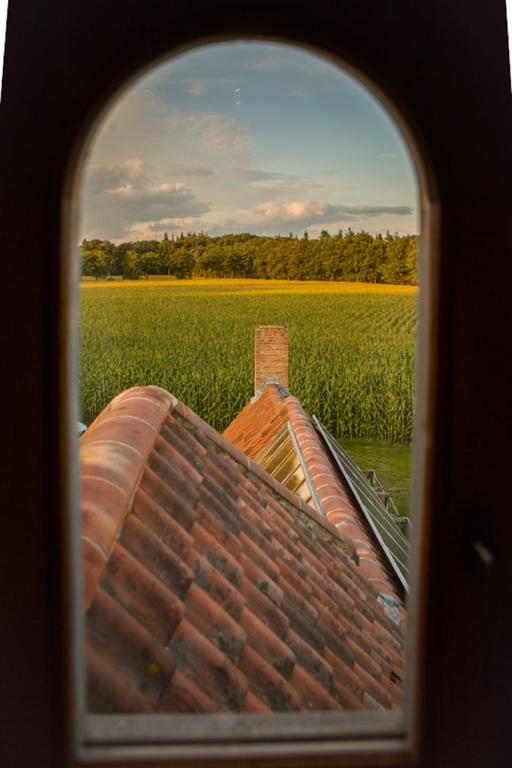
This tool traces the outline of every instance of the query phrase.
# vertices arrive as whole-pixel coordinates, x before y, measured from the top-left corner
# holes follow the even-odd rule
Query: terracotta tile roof
[[[382,552],[351,494],[347,489],[310,418],[296,397],[290,396],[287,390],[275,384],[269,384],[261,394],[253,399],[240,413],[224,432],[224,436],[257,462],[286,423],[291,424],[310,479],[327,520],[337,527],[339,531],[355,545],[358,555],[361,574],[373,585],[377,592],[393,596],[400,605],[401,601],[396,581]]]
[[[90,712],[258,712],[319,709],[396,708],[401,705],[404,662],[404,631],[384,615],[376,592],[352,561],[354,550],[344,535],[171,395],[153,386],[129,390],[113,400],[79,441],[87,652],[88,707]]]

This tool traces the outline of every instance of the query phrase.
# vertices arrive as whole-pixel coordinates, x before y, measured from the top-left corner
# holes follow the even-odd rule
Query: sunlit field
[[[313,293],[356,294],[373,294],[416,295],[418,287],[407,285],[391,285],[379,283],[320,281],[250,279],[242,278],[196,278],[179,280],[173,277],[149,275],[147,279],[130,280],[115,276],[103,280],[90,277],[83,277],[80,284],[83,289],[108,287],[125,289],[129,287],[145,288],[150,287],[172,287],[173,291],[190,295],[214,291],[218,295],[235,293],[239,295],[254,294],[309,294]]]
[[[290,388],[308,412],[316,414],[339,439],[356,438],[409,443],[413,424],[414,356],[417,290],[413,287],[348,283],[210,279],[182,280],[155,279],[147,281],[88,281],[81,283],[81,417],[88,424],[117,393],[133,385],[156,384],[172,392],[217,429],[222,431],[253,395],[254,328],[261,324],[286,324],[290,333]]]

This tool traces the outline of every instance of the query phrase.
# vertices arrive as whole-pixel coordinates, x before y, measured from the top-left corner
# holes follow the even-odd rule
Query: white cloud
[[[90,163],[87,167],[85,173],[85,182],[88,188],[87,190],[88,194],[100,193],[106,190],[111,190],[132,184],[144,179],[148,171],[148,167],[139,158],[130,158],[119,164],[111,163]]]
[[[125,163],[127,158],[143,158],[144,162],[156,168],[170,169],[170,173],[176,173],[175,168],[205,169],[228,167],[234,160],[238,163],[247,159],[253,147],[252,138],[249,129],[238,120],[215,113],[203,112],[192,114],[178,112],[158,98],[147,89],[139,89],[127,93],[115,104],[104,120],[90,148],[88,163],[117,164]]]
[[[165,218],[188,217],[195,217],[210,211],[210,206],[206,203],[199,201],[192,192],[182,183],[162,181],[154,178],[151,173],[152,167],[138,159],[130,159],[119,164],[91,164],[87,169],[84,185],[83,198],[83,230],[87,237],[106,237],[110,239],[118,239],[123,238],[134,229]]]
[[[226,231],[233,226],[234,220],[239,230],[252,232],[256,234],[285,234],[289,231],[297,232],[302,230],[311,228],[316,232],[316,225],[325,225],[330,224],[338,227],[343,223],[360,224],[384,214],[389,214],[401,217],[412,215],[412,208],[405,206],[376,206],[331,204],[323,201],[303,200],[298,200],[287,203],[280,203],[274,200],[270,200],[258,204],[251,209],[240,210],[237,219],[227,218],[215,228],[216,232]]]
[[[353,189],[351,178],[341,179],[340,172],[333,169],[314,171],[314,152],[292,140],[282,148],[282,155],[271,165],[272,153],[262,152],[266,147],[255,146],[251,129],[241,119],[196,108],[198,113],[178,111],[179,102],[167,102],[157,97],[147,81],[124,95],[109,113],[90,148],[89,159],[83,174],[82,236],[117,240],[161,236],[164,231],[175,232],[201,229],[214,233],[239,230],[273,234],[319,228],[328,223],[331,227],[371,220],[385,228],[395,229],[397,223],[406,226],[413,209],[403,206],[379,206],[378,202],[392,199],[373,187],[367,195],[363,189]],[[192,71],[190,77],[172,81],[184,102],[183,90],[195,97],[221,85],[233,107],[246,83],[237,70],[235,79],[211,80],[204,72]],[[278,51],[274,59],[251,58],[246,62],[250,70],[284,65],[283,51]],[[300,87],[294,91],[299,99],[303,92]],[[395,193],[393,202],[405,199]],[[165,82],[159,81],[163,94]],[[385,157],[392,157],[392,153],[381,153]],[[203,103],[198,97],[196,105]]]
[[[252,143],[249,129],[233,119],[212,113],[179,114],[156,98],[150,91],[143,89],[128,93],[117,103],[106,118],[90,148],[89,162],[85,164],[82,176],[81,237],[123,238],[136,223],[157,222],[161,219],[202,215],[212,209],[209,200],[222,201],[224,195],[233,197],[233,190],[226,178],[224,189],[219,187],[218,171],[227,172],[242,168],[247,164]]]
[[[172,132],[174,147],[179,146],[180,150],[185,152],[187,156],[208,158],[210,164],[224,162],[247,155],[252,145],[251,135],[248,129],[231,118],[213,113],[204,113],[191,115],[169,115],[163,124],[162,129],[168,134]]]
[[[213,168],[197,165],[180,165],[178,164],[167,170],[167,172],[181,177],[206,177],[214,175],[216,172]]]
[[[233,176],[237,178],[240,181],[248,182],[250,183],[262,181],[270,181],[287,178],[290,176],[284,173],[264,171],[264,170],[249,168],[241,168],[233,171]]]
[[[401,206],[372,206],[358,205],[352,206],[307,200],[302,200],[283,204],[279,204],[274,201],[268,201],[258,205],[257,210],[266,220],[289,223],[296,222],[328,222],[340,220],[362,220],[387,213],[398,215],[410,215],[412,211],[411,207]]]
[[[172,218],[165,218],[153,221],[136,222],[132,224],[122,240],[153,239],[162,239],[165,232],[169,235],[178,235],[182,232],[195,231],[207,231],[208,225],[195,217],[176,217]]]
[[[190,80],[185,82],[184,88],[185,92],[192,95],[197,96],[201,96],[207,91],[207,86],[205,82],[201,80]]]
[[[241,66],[243,70],[254,72],[274,72],[280,75],[284,73],[295,73],[300,72],[309,77],[323,75],[334,69],[334,65],[318,57],[314,59],[309,56],[305,56],[295,48],[286,45],[272,44],[266,46],[260,45],[258,50],[248,54]]]

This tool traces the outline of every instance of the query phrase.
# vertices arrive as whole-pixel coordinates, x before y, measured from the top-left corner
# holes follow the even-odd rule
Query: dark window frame
[[[510,94],[504,2],[477,8],[435,0],[426,6],[398,0],[391,5],[364,0],[335,4],[319,0],[312,11],[308,3],[280,0],[240,3],[221,0],[200,17],[180,1],[150,5],[112,0],[107,7],[97,0],[73,4],[58,0],[40,7],[31,0],[18,0],[9,7],[3,98],[0,108],[0,178],[2,230],[9,252],[29,255],[9,265],[9,294],[3,326],[11,369],[4,410],[4,505],[8,513],[2,543],[4,638],[5,716],[0,751],[5,765],[59,767],[73,764],[74,725],[69,697],[72,668],[70,658],[71,616],[67,508],[69,492],[62,483],[72,472],[65,447],[72,431],[67,419],[67,338],[61,297],[68,291],[58,252],[66,252],[71,200],[69,161],[91,128],[91,116],[132,74],[180,44],[222,35],[276,37],[317,47],[349,61],[386,91],[411,127],[436,176],[443,217],[433,234],[439,254],[438,329],[430,340],[437,348],[431,373],[436,405],[428,416],[434,431],[426,486],[431,489],[429,525],[433,543],[429,564],[422,562],[423,679],[415,692],[422,702],[422,739],[415,762],[425,766],[499,764],[507,722],[507,690],[502,681],[511,676],[503,612],[507,584],[503,543],[511,534],[501,489],[490,478],[507,476],[506,444],[510,416],[498,403],[506,397],[506,285],[508,158],[506,150],[511,131]],[[493,271],[482,284],[480,253],[485,248],[493,253]],[[309,764],[349,764],[345,759],[317,756]],[[266,765],[298,765],[297,759],[282,757],[262,762]],[[482,562],[479,543],[496,556],[492,566]],[[497,222],[491,232],[483,223],[486,219]],[[459,49],[473,54],[460,61]],[[478,448],[493,446],[487,455]]]
[[[418,740],[418,729],[414,727],[415,711],[414,686],[419,677],[418,638],[422,628],[418,626],[416,606],[419,568],[412,575],[414,590],[409,602],[410,617],[407,638],[407,667],[404,709],[398,717],[396,712],[318,713],[310,714],[305,721],[301,714],[274,714],[271,718],[239,715],[200,718],[196,715],[138,715],[134,718],[101,715],[92,717],[83,712],[84,668],[83,617],[76,611],[74,629],[75,640],[74,673],[76,699],[77,731],[84,734],[79,739],[79,751],[86,761],[100,755],[113,760],[132,755],[135,745],[142,751],[142,743],[173,761],[188,755],[200,760],[215,755],[228,755],[234,743],[240,758],[246,755],[267,758],[284,750],[290,756],[338,755],[340,759],[355,755],[361,764],[373,765],[376,751],[384,759],[393,760],[396,754],[409,761]],[[420,255],[419,271],[422,288],[419,304],[418,367],[418,423],[427,420],[426,412],[432,403],[432,383],[427,376],[430,368],[428,341],[434,335],[435,309],[429,301],[435,290],[437,254],[431,237],[437,226],[438,212],[435,197],[435,184],[407,125],[384,93],[353,67],[319,50],[303,45],[304,50],[327,59],[352,75],[381,101],[404,134],[404,140],[415,166],[421,215],[421,226],[425,233],[420,239]],[[414,495],[415,516],[418,520],[411,549],[415,563],[426,557],[427,541],[422,525],[429,491],[423,479],[428,467],[425,430],[417,429],[415,443],[415,464],[422,469],[416,472]],[[118,97],[116,92],[95,118],[94,128],[85,140],[82,155],[86,153],[87,144],[96,138],[96,128]],[[76,163],[71,201],[76,207],[80,203],[82,162]],[[72,520],[79,521],[79,513],[74,483],[68,489]],[[72,550],[76,552],[75,563],[79,561],[78,543],[81,530],[72,530]],[[81,571],[75,568],[73,572],[76,592],[81,590]],[[75,308],[71,302],[69,308],[71,328],[76,325]],[[67,266],[72,280],[76,280],[76,264]],[[204,39],[201,44],[224,42],[221,37],[210,41]],[[77,233],[71,233],[69,251],[77,238]],[[70,423],[75,425],[76,415],[71,406]],[[72,380],[78,381],[78,371],[71,370]],[[77,362],[70,348],[71,368]],[[171,50],[166,59],[177,55]]]

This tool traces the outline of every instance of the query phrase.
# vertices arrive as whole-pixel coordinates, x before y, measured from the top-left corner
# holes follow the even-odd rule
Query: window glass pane
[[[262,739],[293,734],[296,738],[403,731],[407,633],[409,506],[414,411],[419,213],[416,175],[402,135],[376,98],[337,66],[305,50],[275,43],[212,44],[158,65],[119,98],[96,133],[82,172],[80,234],[81,269],[80,488],[84,588],[85,686],[90,738],[181,741],[207,735],[209,739]]]

